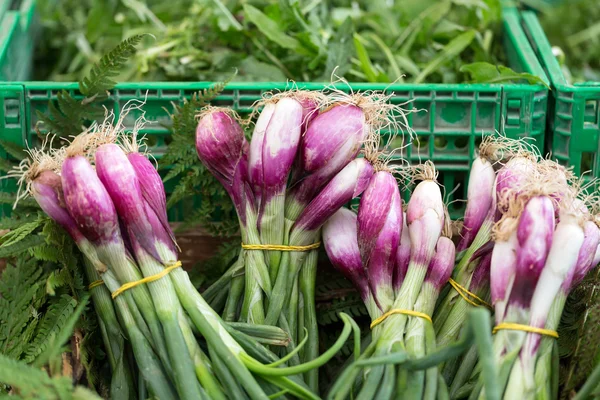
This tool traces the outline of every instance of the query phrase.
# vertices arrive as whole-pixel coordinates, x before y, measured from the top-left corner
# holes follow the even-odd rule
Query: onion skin
[[[440,190],[437,184],[433,181],[428,180],[418,184],[415,189],[408,204],[406,215],[412,249],[411,250],[411,263],[413,263],[427,267],[432,256],[433,256],[437,242],[441,234],[444,223],[444,214],[443,203]]]
[[[136,242],[149,254],[159,261],[163,261],[156,244],[157,238],[161,238],[164,245],[170,246],[172,251],[176,253],[175,247],[169,236],[165,231],[161,222],[152,209],[146,202],[135,170],[121,148],[115,144],[106,144],[99,147],[95,153],[96,169],[98,176],[108,192],[126,229],[128,235],[132,242]]]
[[[393,279],[393,286],[396,293],[397,294],[401,286],[408,269],[410,258],[411,245],[410,238],[406,221],[406,212],[403,215],[403,225],[400,237],[400,242],[396,254],[396,264]]]
[[[327,167],[331,168],[330,161],[335,158],[336,153],[343,152],[347,159],[351,159],[355,157],[366,135],[366,119],[362,109],[353,105],[337,105],[315,117],[309,126],[303,138],[301,150],[303,166],[304,171],[312,173],[321,170]]]
[[[474,160],[471,168],[468,185],[467,204],[464,219],[464,223],[461,236],[462,237],[457,250],[462,251],[469,247],[473,241],[490,210],[495,204],[495,182],[496,176],[492,164],[488,161],[479,157]]]
[[[196,131],[196,148],[199,159],[203,164],[223,186],[228,193],[232,200],[242,224],[246,224],[246,206],[255,207],[254,195],[248,184],[248,153],[249,145],[240,126],[234,118],[223,111],[216,111],[208,112],[200,119]]]
[[[492,304],[495,308],[496,320],[499,321],[503,318],[508,294],[510,293],[510,287],[514,281],[517,261],[517,256],[519,245],[516,232],[514,232],[505,240],[497,240],[491,255],[490,274],[490,291]]]
[[[168,233],[174,243],[175,238],[168,220],[166,202],[166,195],[163,182],[158,172],[150,160],[142,154],[134,152],[126,155],[128,159],[135,171],[144,199],[148,205],[156,215],[162,225],[164,230]]]
[[[396,263],[396,252],[400,239],[403,217],[400,194],[396,180],[389,172],[379,171],[373,175],[361,199],[358,212],[358,241],[363,265],[367,268],[370,286],[375,297],[380,301],[393,301],[393,293],[392,284],[394,268]]]
[[[299,148],[300,156],[298,178],[298,182],[290,191],[289,198],[285,201],[307,205],[322,188],[340,171],[352,160],[356,157],[369,131],[364,111],[355,105],[336,105],[315,117],[308,126]],[[290,219],[296,219],[297,215],[292,215]]]
[[[594,222],[586,221],[584,225],[584,240],[579,253],[575,268],[571,269],[562,286],[567,289],[567,291],[581,283],[589,271],[597,265],[594,261],[596,254],[596,250],[600,244],[600,230]]]
[[[32,183],[32,193],[37,202],[45,213],[67,231],[76,242],[84,238],[82,233],[78,229],[75,221],[66,209],[62,189],[61,177],[53,171],[43,171]]]
[[[285,188],[292,165],[294,161],[300,140],[303,111],[301,104],[292,98],[283,98],[275,104],[268,104],[259,116],[250,146],[249,157],[249,177],[255,191],[262,190],[261,197],[263,202],[269,201],[270,197],[279,193]]]
[[[521,214],[517,229],[517,238],[519,245],[517,255],[514,285],[511,290],[510,301],[518,304],[525,309],[529,308],[532,294],[532,290],[536,285],[546,262],[552,243],[555,226],[555,213],[553,203],[548,197],[538,196],[530,199]]]
[[[321,227],[333,213],[349,201],[358,196],[365,190],[374,172],[372,165],[365,159],[360,158],[351,162],[335,176],[304,210],[300,215],[292,229],[292,234],[290,241],[293,242],[294,233],[298,233],[298,231],[315,231]]]
[[[222,111],[216,111],[204,115],[199,121],[196,132],[196,148],[200,159],[207,168],[226,186],[231,186],[236,171],[236,167],[247,145],[242,128],[231,116]]]
[[[76,222],[80,230],[88,240],[95,244],[103,244],[121,241],[117,212],[109,194],[98,177],[96,172],[86,158],[82,156],[75,156],[66,158],[62,166],[61,177],[65,202],[69,213]]]
[[[357,237],[357,215],[350,210],[343,208],[339,210],[324,224],[322,233],[324,246],[327,254],[334,267],[340,271],[343,275],[353,283],[359,292],[363,300],[366,300],[369,293],[368,283],[361,259]]]
[[[430,282],[436,289],[438,291],[447,283],[452,273],[454,265],[456,249],[454,243],[449,237],[441,236],[438,241],[436,247],[436,251],[431,260],[428,271],[425,278],[425,282]]]

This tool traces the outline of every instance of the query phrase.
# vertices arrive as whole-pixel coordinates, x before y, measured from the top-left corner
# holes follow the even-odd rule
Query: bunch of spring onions
[[[454,267],[455,245],[449,237],[446,213],[433,164],[429,163],[416,167],[420,172],[414,177],[421,182],[415,187],[404,213],[396,178],[384,166],[373,175],[359,203],[358,214],[346,209],[339,210],[323,227],[323,237],[326,251],[333,265],[355,284],[372,318],[372,340],[357,362],[345,369],[331,389],[329,399],[346,399],[354,393],[360,399],[423,398],[434,398],[442,388],[437,367],[424,371],[407,369],[391,364],[380,365],[374,362],[392,354],[412,359],[421,357],[435,350],[436,341],[431,322],[431,316],[441,288],[447,281]]]
[[[572,181],[569,173],[556,164],[544,160],[536,163],[534,171],[524,178],[523,185],[503,193],[502,201],[506,206],[506,212],[496,226],[494,233],[496,243],[493,250],[490,277],[492,300],[495,310],[494,345],[493,349],[498,371],[497,393],[486,395],[479,384],[475,386],[472,396],[532,399],[536,398],[547,399],[556,398],[558,389],[557,366],[552,359],[558,324],[568,294],[599,261],[596,257],[600,233],[595,212],[589,210],[589,198],[584,198],[581,183]],[[507,257],[507,249],[512,256]]]
[[[519,144],[515,142],[513,148],[498,157],[488,178],[479,178],[477,189],[469,190],[469,196],[480,188],[491,189],[490,201],[481,201],[485,194],[469,197],[462,241],[469,237],[467,229],[472,228],[473,211],[479,204],[490,204],[485,220],[494,222],[491,231],[484,234],[489,243],[478,242],[483,224],[470,247],[479,246],[470,255],[468,262],[459,261],[465,268],[455,270],[455,279],[468,287],[467,297],[493,308],[494,318],[492,360],[494,360],[492,385],[484,386],[483,365],[476,366],[479,355],[473,348],[462,357],[444,365],[444,376],[450,386],[450,395],[454,398],[555,399],[558,395],[556,339],[558,324],[568,294],[600,260],[597,256],[600,242],[600,233],[595,212],[589,210],[590,197],[585,197],[581,182],[574,179],[568,170],[523,148],[513,152]],[[454,304],[448,302],[436,311],[436,318],[438,343],[446,343],[463,328],[466,301],[457,300]],[[481,171],[473,170],[470,183],[482,176]],[[453,286],[447,294],[447,301],[453,292],[461,291]],[[474,265],[469,272],[468,264]]]
[[[289,341],[282,329],[270,326],[225,323],[194,288],[178,260],[178,248],[167,220],[165,194],[161,179],[150,160],[139,151],[135,133],[131,136],[125,135],[123,123],[126,110],[115,123],[109,118],[76,137],[69,146],[58,150],[32,152],[33,161],[20,167],[21,180],[45,212],[69,233],[85,258],[85,267],[92,284],[94,304],[107,333],[105,338],[115,375],[124,377],[113,381],[111,396],[115,398],[204,399],[267,399],[270,395],[286,393],[298,398],[314,399],[319,397],[302,381],[302,374],[327,362],[350,335],[354,323],[346,316],[342,315],[345,326],[339,340],[324,354],[308,363],[291,367],[285,366],[289,358],[280,359],[262,344],[283,345]],[[130,343],[139,376],[127,371],[123,337]]]
[[[398,107],[387,103],[388,97],[380,94],[346,94],[334,91],[330,94],[302,91],[285,92],[265,97],[257,106],[261,110],[248,144],[238,118],[230,109],[209,107],[200,114],[196,135],[196,148],[201,161],[223,185],[233,201],[239,218],[242,241],[242,250],[238,262],[220,279],[203,294],[210,303],[223,293],[227,293],[223,314],[225,320],[277,326],[290,334],[290,349],[305,337],[307,341],[300,354],[292,357],[290,363],[308,362],[318,356],[318,336],[314,298],[317,256],[321,227],[341,207],[363,192],[374,173],[369,157],[356,158],[364,142],[372,142],[382,128],[394,123],[392,115],[402,115]],[[318,373],[314,370],[305,375],[306,383],[316,392],[318,385]]]
[[[521,140],[514,140],[499,136],[488,136],[481,142],[477,157],[473,160],[469,177],[466,208],[457,248],[457,263],[449,283],[443,290],[434,315],[434,326],[439,345],[444,346],[456,340],[464,329],[468,311],[472,306],[492,309],[490,302],[490,274],[491,252],[493,244],[492,233],[494,225],[506,211],[502,205],[498,205],[498,198],[508,191],[522,186],[524,177],[529,176],[535,168],[535,160],[540,157],[528,143]],[[450,395],[454,394],[458,387],[464,383],[465,376],[454,380],[457,370],[461,365],[461,373],[470,372],[477,360],[474,347],[465,357],[452,360],[442,366],[443,376],[450,385]]]

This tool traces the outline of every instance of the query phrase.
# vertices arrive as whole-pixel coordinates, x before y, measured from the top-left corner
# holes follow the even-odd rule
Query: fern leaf
[[[72,279],[69,269],[65,267],[57,271],[56,270],[51,272],[46,281],[46,291],[49,295],[53,296],[56,294],[55,290],[60,287],[69,285]]]
[[[79,89],[82,94],[87,97],[101,96],[117,84],[111,78],[118,76],[119,72],[136,52],[136,47],[145,35],[135,35],[123,41],[112,50],[101,58],[98,63],[93,66],[88,77],[85,77],[79,84]]]
[[[600,343],[600,269],[597,268],[570,294],[562,316],[559,331],[560,338],[559,347],[561,356],[565,357],[562,361],[561,376],[562,386],[561,398],[567,398],[572,390],[576,390],[585,381],[595,365],[598,352],[598,343]],[[570,338],[571,342],[564,342]]]
[[[74,298],[64,293],[57,302],[52,304],[44,315],[39,325],[39,327],[33,340],[29,345],[25,352],[26,356],[24,360],[29,363],[35,359],[51,345],[53,344],[57,336],[69,321],[69,317],[73,314],[76,304],[77,303]]]
[[[8,160],[4,158],[0,158],[0,171],[5,173],[11,171],[16,164],[11,162]]]
[[[55,382],[41,369],[32,367],[22,362],[12,359],[0,354],[0,382],[9,385],[18,390],[21,396],[28,398],[58,398],[56,391],[56,384],[70,386],[70,381],[65,378],[60,378]]]
[[[1,192],[0,190],[0,204],[5,204],[12,205],[16,202],[17,198],[15,193]],[[24,207],[39,208],[37,202],[32,198],[27,198],[19,201],[19,207]]]
[[[40,367],[46,364],[60,354],[62,346],[72,335],[76,324],[88,303],[89,298],[89,294],[85,294],[82,298],[74,311],[72,309],[76,301],[69,296],[63,296],[64,302],[59,301],[56,314],[57,317],[56,322],[48,332],[48,340],[43,352],[35,359],[34,365]],[[61,324],[60,320],[65,315],[68,317]],[[58,330],[53,328],[58,326]],[[29,357],[32,353],[28,353]],[[52,309],[47,312],[50,313]]]
[[[7,229],[15,229],[22,225],[27,223],[32,222],[38,219],[38,215],[29,215],[22,217],[17,215],[13,215],[10,217],[0,218],[0,230]]]
[[[2,244],[0,248],[10,246],[15,244],[27,237],[42,224],[43,220],[37,218],[36,220],[23,224],[5,234],[0,240]]]
[[[9,246],[0,245],[0,258],[4,258],[16,256],[22,254],[28,250],[40,245],[44,243],[45,239],[40,235],[29,235],[24,238],[17,243],[13,244]]]
[[[4,150],[4,151],[12,157],[19,161],[23,160],[26,156],[25,148],[15,143],[4,140],[0,140],[0,145]]]
[[[30,339],[32,326],[35,326],[36,314],[35,310],[41,303],[39,288],[45,278],[45,273],[37,261],[27,257],[21,257],[15,265],[8,264],[0,279],[0,353],[8,354],[14,358],[20,357],[23,351],[24,345]]]
[[[329,325],[339,321],[339,314],[343,312],[353,317],[360,317],[368,315],[367,310],[361,298],[357,295],[351,295],[346,298],[333,300],[330,304],[321,304],[317,307],[318,309],[317,317],[319,325]]]

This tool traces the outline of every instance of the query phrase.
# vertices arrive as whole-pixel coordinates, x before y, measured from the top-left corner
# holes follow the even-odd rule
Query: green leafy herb
[[[540,21],[551,44],[557,47],[556,53],[561,55],[559,59],[567,80],[573,83],[578,83],[591,81],[600,83],[600,3],[594,0],[575,0],[557,2],[551,6],[536,7],[543,13],[540,17]]]
[[[507,67],[494,65],[483,62],[479,62],[462,66],[460,71],[467,73],[471,78],[472,82],[477,83],[501,83],[526,81],[531,84],[540,84],[550,88],[544,80],[537,76],[527,73],[522,73],[516,72]]]
[[[39,5],[42,24],[47,33],[38,51],[38,79],[55,80],[79,80],[88,74],[90,67],[124,38],[148,31],[157,40],[144,39],[126,67],[118,76],[119,80],[175,81],[223,81],[236,69],[238,81],[278,81],[289,79],[300,81],[329,81],[334,68],[337,75],[351,81],[387,82],[399,80],[452,83],[464,81],[466,75],[459,70],[462,64],[482,61],[497,65],[507,62],[500,40],[502,26],[500,0],[405,0],[396,2],[357,0],[309,1],[281,0],[269,2],[174,0],[170,2],[147,0],[140,6],[131,6],[142,2],[112,2],[64,0],[57,4],[49,0],[39,0]],[[88,23],[90,13],[103,23]],[[475,32],[475,38],[470,38],[468,32]],[[42,68],[47,64],[51,70]]]
[[[61,137],[77,136],[82,131],[85,124],[103,115],[103,110],[97,105],[107,97],[107,91],[113,87],[116,83],[112,78],[116,77],[128,60],[135,52],[135,47],[142,39],[144,35],[136,35],[125,40],[105,55],[92,67],[89,76],[83,78],[79,83],[79,90],[83,95],[84,99],[76,99],[68,92],[64,90],[57,94],[56,104],[50,101],[47,115],[37,110],[39,120],[45,125],[47,129]]]

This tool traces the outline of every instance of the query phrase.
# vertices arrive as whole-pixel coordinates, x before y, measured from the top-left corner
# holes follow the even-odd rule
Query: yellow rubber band
[[[95,281],[90,283],[88,287],[89,291],[90,290],[98,286],[100,286],[104,284],[104,281],[102,280],[97,280]]]
[[[291,252],[296,251],[301,252],[313,250],[320,248],[321,242],[316,243],[304,246],[279,245],[261,244],[246,244],[242,243],[242,248],[246,250],[264,250],[283,251],[287,251]]]
[[[424,313],[416,311],[411,310],[399,309],[392,309],[376,319],[372,321],[370,326],[370,330],[381,323],[390,316],[396,314],[402,314],[422,318],[432,323],[432,320],[430,316]]]
[[[513,330],[534,333],[547,336],[552,337],[557,339],[559,336],[557,332],[552,330],[534,327],[515,323],[501,323],[492,329],[494,334],[500,330]]]
[[[181,262],[177,261],[171,265],[167,266],[164,270],[158,273],[144,278],[137,281],[129,282],[122,285],[122,286],[112,293],[112,298],[114,299],[125,291],[134,287],[142,284],[152,282],[161,279],[175,269],[181,267]]]
[[[485,306],[491,310],[493,310],[492,306],[487,302],[468,290],[462,286],[457,282],[451,278],[450,278],[448,282],[465,301],[474,306],[477,307]]]

